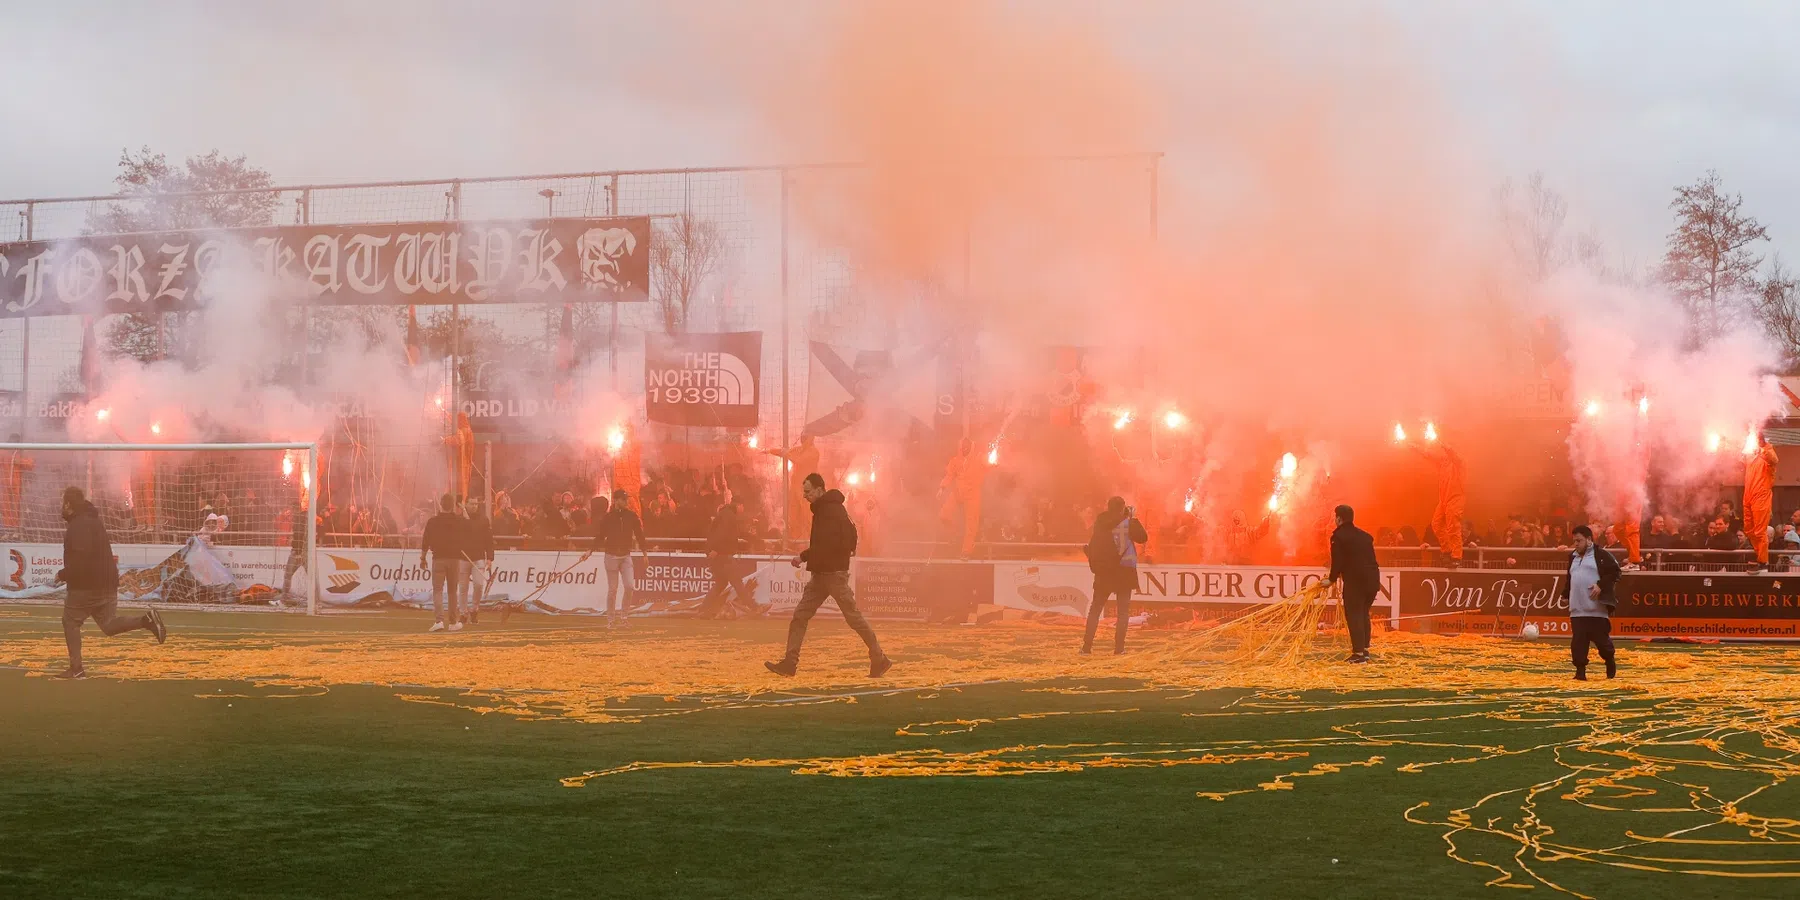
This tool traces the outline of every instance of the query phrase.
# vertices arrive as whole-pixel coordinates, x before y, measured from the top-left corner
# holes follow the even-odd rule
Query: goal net
[[[76,487],[96,508],[107,531],[120,572],[121,602],[253,605],[317,611],[312,560],[317,541],[315,519],[318,454],[315,445],[298,443],[128,444],[0,443],[0,598],[54,598],[64,591],[53,583],[62,563],[64,490]]]

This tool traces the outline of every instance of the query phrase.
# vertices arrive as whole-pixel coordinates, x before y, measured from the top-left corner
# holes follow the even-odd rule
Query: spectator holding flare
[[[12,450],[0,455],[0,510],[0,524],[9,532],[18,532],[22,525],[23,495],[25,473],[35,468],[34,460],[20,450]],[[15,444],[23,442],[23,434],[13,433],[8,440]]]
[[[429,560],[435,621],[428,631],[433,632],[445,631],[456,632],[463,628],[459,613],[459,603],[464,591],[469,571],[465,554],[469,543],[467,519],[457,513],[457,502],[454,494],[446,493],[440,498],[439,512],[427,521],[422,534],[420,550],[420,567],[426,567]],[[447,618],[444,609],[446,592],[449,596]]]
[[[607,580],[607,604],[608,628],[629,625],[628,613],[633,607],[634,582],[630,556],[634,548],[642,554],[645,549],[644,525],[631,507],[631,497],[623,488],[614,492],[611,507],[598,526],[598,542],[604,554],[604,564]]]
[[[55,575],[55,585],[67,585],[62,622],[69,658],[69,669],[55,677],[66,679],[86,678],[81,653],[81,629],[87,619],[92,617],[106,635],[111,636],[138,629],[149,630],[160,645],[167,640],[167,629],[154,607],[142,616],[127,618],[117,616],[118,566],[98,511],[79,488],[71,486],[64,490],[61,513],[67,524],[63,547],[64,568]]]
[[[1448,554],[1450,568],[1460,567],[1463,557],[1462,523],[1466,505],[1465,483],[1466,473],[1464,462],[1458,453],[1448,446],[1438,441],[1428,432],[1426,443],[1412,443],[1412,448],[1435,467],[1438,481],[1438,496],[1430,527],[1444,553]]]
[[[818,469],[821,457],[820,452],[815,445],[813,434],[802,434],[798,445],[787,450],[772,449],[765,452],[785,460],[784,469],[795,474],[802,472],[813,472]],[[805,532],[805,527],[810,518],[809,507],[803,480],[789,480],[793,487],[785,514],[788,518],[785,524],[788,537],[795,538]]]
[[[1352,645],[1352,652],[1346,661],[1353,664],[1368,663],[1372,632],[1370,611],[1377,595],[1388,593],[1380,578],[1379,566],[1372,539],[1368,533],[1354,525],[1354,511],[1349,505],[1338,505],[1335,510],[1335,527],[1330,540],[1330,568],[1327,578],[1327,585],[1342,581],[1342,610]]]
[[[971,440],[965,437],[961,440],[958,450],[948,461],[945,474],[940,486],[940,494],[943,498],[940,516],[944,522],[957,522],[956,512],[961,509],[962,533],[959,553],[965,559],[970,557],[979,532],[983,485],[989,467],[985,455],[976,454]]]
[[[1137,585],[1137,545],[1147,542],[1148,535],[1122,497],[1114,496],[1108,499],[1106,508],[1097,515],[1089,542],[1085,550],[1095,579],[1092,599],[1087,617],[1081,654],[1090,655],[1101,614],[1108,599],[1114,599],[1116,609],[1114,655],[1123,655],[1129,619],[1129,600]]]
[[[1586,680],[1589,644],[1596,648],[1605,664],[1608,679],[1616,676],[1615,648],[1610,638],[1610,614],[1616,606],[1615,588],[1621,576],[1621,566],[1609,552],[1594,543],[1592,529],[1585,524],[1573,529],[1573,547],[1569,557],[1568,576],[1563,582],[1562,597],[1568,605],[1571,622],[1571,650],[1576,680]]]
[[[302,494],[296,497],[290,510],[289,553],[284,569],[282,594],[292,596],[292,584],[295,574],[303,567],[307,568],[310,576],[312,569],[308,563],[307,526],[308,509],[306,496]]]
[[[850,561],[857,547],[857,532],[846,511],[844,494],[836,490],[827,490],[820,474],[812,471],[802,481],[803,497],[810,505],[812,516],[809,546],[790,562],[796,568],[804,566],[811,574],[790,622],[785,655],[779,662],[765,662],[765,668],[776,674],[790,677],[795,674],[809,621],[827,599],[834,599],[846,622],[866,643],[870,660],[870,678],[879,678],[891,669],[891,662],[881,650],[876,634],[857,608],[850,578]]]
[[[1769,566],[1769,526],[1771,521],[1773,483],[1779,456],[1760,430],[1755,437],[1755,444],[1747,455],[1743,501],[1744,513],[1744,530],[1756,555],[1756,573],[1767,573]]]

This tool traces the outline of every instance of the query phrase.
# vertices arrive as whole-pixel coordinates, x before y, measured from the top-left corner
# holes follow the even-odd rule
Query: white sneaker
[[[450,632],[459,632],[464,629],[462,623],[455,623],[448,626],[447,631]]]
[[[439,632],[445,630],[445,625],[441,620],[433,624],[428,630],[428,632]]]

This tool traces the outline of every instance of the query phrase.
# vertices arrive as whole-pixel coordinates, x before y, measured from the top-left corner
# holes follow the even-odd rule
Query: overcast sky
[[[439,177],[768,162],[727,84],[672,92],[667,83],[684,53],[698,52],[666,3],[438,2],[122,2],[1,0],[0,198],[40,197],[107,192],[121,148],[148,145],[177,158],[215,148],[247,155],[282,182]],[[1391,0],[1378,6],[1407,27],[1420,62],[1436,78],[1498,172],[1542,172],[1573,201],[1572,221],[1596,226],[1618,255],[1642,264],[1660,252],[1672,187],[1715,167],[1793,259],[1800,256],[1800,92],[1800,3],[1550,0],[1519,3]],[[1131,27],[1162,32],[1121,35],[1121,45],[1180,42],[1182,3],[1141,7]],[[1334,34],[1307,34],[1318,4],[1278,5],[1296,35],[1335,41]],[[680,15],[705,15],[704,4],[685,4]],[[1170,146],[1171,164],[1180,166],[1185,147]]]

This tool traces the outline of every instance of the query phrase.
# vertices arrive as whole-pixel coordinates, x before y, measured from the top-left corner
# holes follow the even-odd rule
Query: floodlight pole
[[[307,570],[309,586],[307,597],[307,615],[316,615],[321,580],[318,560],[320,553],[317,544],[317,527],[316,504],[319,487],[319,474],[318,469],[319,449],[316,442],[307,446],[307,469],[304,475],[307,485],[307,507],[305,511],[305,524],[307,540]]]

